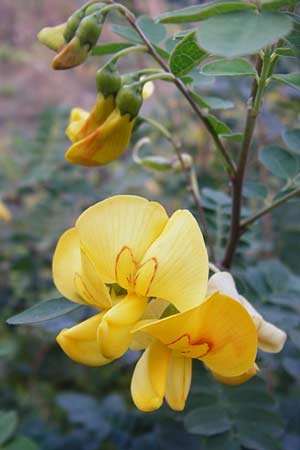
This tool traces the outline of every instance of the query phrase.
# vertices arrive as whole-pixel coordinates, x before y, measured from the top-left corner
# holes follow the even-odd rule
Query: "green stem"
[[[110,63],[114,63],[118,61],[118,59],[131,53],[143,52],[147,52],[148,51],[146,46],[132,46],[134,47],[129,47],[121,50],[114,54],[108,62],[108,64]]]
[[[186,178],[187,185],[192,195],[196,209],[200,218],[206,238],[210,254],[211,260],[216,261],[215,254],[212,238],[211,238],[208,225],[205,214],[201,202],[200,192],[199,188],[196,174],[194,166],[189,167],[186,165],[181,152],[182,145],[177,141],[173,137],[171,133],[160,123],[150,118],[143,118],[143,121],[149,124],[156,129],[170,142],[174,149],[181,166],[182,171]]]
[[[298,194],[300,194],[300,185],[298,188],[291,192],[287,194],[270,205],[262,209],[255,214],[251,217],[243,221],[240,226],[240,232],[241,234],[245,232],[248,227],[260,218],[274,209],[283,204]]]

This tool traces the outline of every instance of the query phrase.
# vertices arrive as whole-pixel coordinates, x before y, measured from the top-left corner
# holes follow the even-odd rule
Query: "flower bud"
[[[89,48],[88,45],[81,45],[79,39],[75,36],[61,51],[52,61],[52,68],[56,70],[63,70],[78,66],[84,62],[88,56],[89,52]]]
[[[143,102],[142,91],[142,87],[139,85],[126,85],[121,87],[116,98],[116,104],[118,108],[122,115],[129,114],[131,118],[135,118],[138,114]]]
[[[84,17],[85,15],[84,10],[80,9],[79,9],[72,14],[67,21],[66,26],[64,33],[64,38],[67,43],[71,41],[71,40],[74,36],[78,28],[81,21]]]
[[[110,95],[116,95],[121,87],[121,77],[114,64],[109,64],[97,71],[96,76],[96,83],[98,92],[103,94],[104,98]]]
[[[182,160],[184,164],[185,169],[189,169],[192,167],[193,161],[192,157],[188,154],[186,153],[182,153],[181,156]],[[181,162],[177,156],[172,165],[172,168],[177,171],[182,171],[182,166]]]
[[[94,13],[94,14],[87,16],[83,19],[81,21],[76,32],[76,36],[80,41],[81,45],[88,45],[90,49],[95,46],[102,30],[103,20],[104,22],[104,16],[98,12]]]
[[[102,2],[97,2],[89,6],[85,9],[85,16],[93,14],[95,12],[96,12],[100,11],[103,7],[107,6],[107,4]]]
[[[66,28],[66,23],[64,23],[53,27],[46,27],[41,30],[38,34],[38,40],[43,44],[52,50],[59,52],[65,45],[66,43],[64,36],[64,32]]]

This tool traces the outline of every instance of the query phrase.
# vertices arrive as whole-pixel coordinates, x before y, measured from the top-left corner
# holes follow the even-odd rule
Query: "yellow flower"
[[[137,407],[143,411],[153,411],[160,407],[165,397],[168,404],[173,410],[183,411],[190,386],[192,371],[192,358],[199,359],[211,370],[216,377],[235,380],[239,377],[243,379],[245,374],[251,370],[255,362],[257,347],[257,334],[254,322],[244,307],[231,298],[219,293],[215,293],[199,305],[187,311],[159,320],[146,320],[139,323],[133,331],[142,332],[151,337],[152,341],[146,343],[147,348],[135,367],[131,385],[132,398]]]
[[[12,220],[12,216],[11,213],[5,204],[1,201],[0,202],[0,220],[5,221],[3,222],[8,222]]]
[[[90,305],[101,311],[91,318],[68,330],[64,330],[57,336],[57,341],[68,356],[80,363],[92,365],[102,365],[123,355],[127,350],[132,339],[131,329],[144,314],[149,297],[159,297],[165,299],[181,311],[188,310],[201,302],[206,295],[208,272],[208,262],[206,249],[201,232],[193,216],[186,210],[178,210],[169,218],[165,210],[160,204],[135,196],[115,196],[96,204],[85,211],[78,219],[75,226],[64,233],[57,244],[53,260],[53,275],[56,286],[63,295],[72,301]],[[109,286],[116,283],[125,290],[123,296],[111,298]]]
[[[258,334],[258,346],[261,350],[272,353],[277,353],[281,351],[285,343],[287,336],[285,332],[279,328],[264,319],[262,315],[258,313],[256,309],[242,296],[238,292],[233,278],[229,272],[220,272],[215,274],[209,279],[208,288],[208,293],[219,291],[231,297],[242,304],[254,320]]]
[[[82,44],[80,40],[77,36],[74,36],[73,39],[64,46],[55,57],[52,62],[52,68],[56,70],[64,70],[75,67],[83,63],[87,58],[89,54],[90,48],[89,44]]]
[[[100,126],[102,125],[115,108],[114,96],[112,95],[105,97],[99,92],[95,105],[90,113],[80,108],[73,108],[71,112],[69,124],[66,130],[66,133],[71,142],[77,142],[83,139],[96,130]]]

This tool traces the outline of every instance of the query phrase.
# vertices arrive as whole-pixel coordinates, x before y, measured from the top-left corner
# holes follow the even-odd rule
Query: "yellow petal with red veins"
[[[106,283],[111,283],[123,281],[131,272],[131,266],[121,263],[117,266],[117,260],[119,255],[124,252],[124,248],[129,248],[135,261],[139,262],[147,250],[150,246],[160,234],[168,220],[168,217],[163,207],[159,204],[137,196],[114,196],[94,205],[85,211],[77,220],[76,227],[78,229],[81,241],[84,247],[92,258],[99,272]],[[118,281],[116,275],[121,278]],[[121,287],[127,288],[127,284]]]
[[[116,108],[109,116],[105,122],[84,138],[72,145],[67,152],[65,156],[70,163],[88,166],[96,166],[106,164],[118,158],[127,147],[129,143],[134,123],[129,114],[121,115],[119,111]]]
[[[253,366],[244,373],[240,375],[232,377],[225,377],[213,372],[214,373],[212,373],[215,379],[223,384],[228,385],[235,386],[233,385],[238,385],[242,384],[246,382],[254,376],[255,376],[259,369],[258,368],[256,364],[253,365]]]
[[[131,332],[132,327],[140,318],[143,314],[145,310],[147,302],[146,298],[133,295],[129,295],[109,309],[105,314],[98,330],[98,340],[101,352],[106,358],[113,359],[121,357],[128,349],[133,336]]]
[[[165,228],[159,237],[148,250],[144,256],[139,270],[137,276],[136,287],[136,291],[142,295],[146,295],[156,297],[161,297],[172,303],[181,311],[187,310],[195,306],[203,301],[207,289],[208,273],[208,259],[205,245],[202,234],[198,225],[191,213],[186,210],[182,210],[174,213],[168,222]]]
[[[170,355],[170,350],[158,341],[154,341],[147,349],[139,360],[134,371],[131,384],[131,395],[136,406],[142,411],[149,412],[158,409],[162,404],[166,389],[167,380]]]
[[[184,409],[186,400],[190,389],[192,373],[192,359],[184,357],[172,351],[169,367],[167,383],[166,392],[166,400],[168,404],[173,410],[180,411]]]
[[[244,307],[234,300],[219,293],[215,293],[199,306],[188,311],[168,317],[162,320],[143,325],[138,329],[158,339],[165,344],[172,347],[177,344],[177,352],[182,350],[184,355],[189,351],[194,356],[195,349],[200,353],[205,350],[206,354],[198,357],[213,371],[223,376],[237,376],[242,374],[252,367],[255,361],[257,350],[257,334],[254,322]]]
[[[103,356],[100,351],[97,339],[97,331],[103,317],[104,313],[100,313],[69,329],[62,330],[56,339],[63,351],[73,360],[81,364],[92,366],[101,366],[107,364],[111,361]]]

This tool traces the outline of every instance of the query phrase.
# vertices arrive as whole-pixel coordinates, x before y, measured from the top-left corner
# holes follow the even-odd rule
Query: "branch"
[[[240,226],[240,234],[242,234],[246,231],[249,226],[263,216],[279,206],[283,204],[298,194],[300,194],[300,185],[298,188],[291,192],[287,194],[270,205],[264,208],[263,208],[251,217],[243,221]]]

